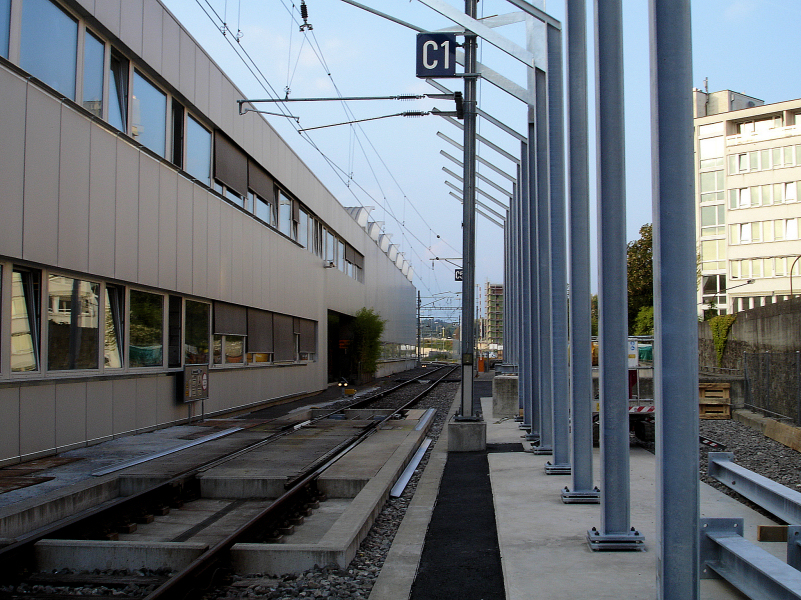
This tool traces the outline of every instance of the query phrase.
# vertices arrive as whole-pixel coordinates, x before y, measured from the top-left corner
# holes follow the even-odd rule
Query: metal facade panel
[[[25,175],[23,229],[23,255],[25,259],[46,264],[56,264],[57,257],[59,173],[55,166],[59,163],[61,106],[58,101],[33,86],[29,86],[27,100],[25,156]]]
[[[206,245],[208,233],[208,204],[214,201],[204,189],[194,184],[194,192],[192,217],[193,229],[193,260],[192,264],[193,274],[193,293],[200,296],[207,296],[207,260]]]
[[[41,386],[27,386],[19,388],[20,400],[19,404],[20,416],[19,421],[20,455],[25,455],[55,450],[55,385],[43,385]]]
[[[89,271],[100,276],[114,277],[115,221],[116,171],[116,136],[99,126],[93,125],[91,129],[91,146],[89,200]]]
[[[90,442],[110,437],[113,433],[113,383],[109,380],[96,380],[88,383],[86,393],[86,408],[87,414],[86,439]]]
[[[59,171],[58,250],[58,266],[88,273],[89,249],[89,207],[90,139],[91,128],[89,120],[62,104],[61,127],[61,142]]]
[[[231,232],[233,221],[233,213],[235,209],[226,203],[221,203],[220,218],[220,298],[228,300],[231,298],[231,287],[233,284],[232,274],[233,270],[233,245],[231,237]]]
[[[113,392],[111,396],[113,404],[112,412],[113,422],[113,433],[116,435],[127,433],[132,433],[136,427],[136,413],[137,379],[117,379],[113,381]]]
[[[176,200],[179,176],[169,168],[160,165],[159,187],[159,288],[174,289],[176,285],[177,249],[177,204]]]
[[[20,151],[4,152],[0,165],[0,187],[3,191],[3,217],[0,221],[0,254],[15,257],[22,256],[23,206],[24,164],[24,153]],[[24,149],[25,139],[25,122],[27,83],[4,68],[0,68],[0,138],[6,148]]]
[[[0,391],[0,412],[3,416],[4,421],[8,426],[4,427],[2,436],[0,436],[0,461],[16,457],[20,455],[20,433],[18,424],[20,416],[20,390],[17,388],[2,388]]]
[[[161,71],[163,76],[168,82],[177,87],[179,83],[179,34],[180,28],[176,20],[170,14],[165,12],[162,19],[162,66]]]
[[[115,36],[120,37],[121,4],[123,0],[100,0],[95,3],[95,8],[94,13],[96,18]]]
[[[120,27],[121,31],[120,39],[136,54],[141,56],[143,52],[142,40],[143,38],[143,5],[142,0],[125,0],[121,5]]]
[[[142,31],[143,43],[142,56],[146,63],[153,67],[157,72],[161,72],[162,68],[162,21],[164,10],[157,0],[144,0],[143,15],[143,26]]]
[[[245,235],[245,220],[252,220],[251,218],[239,211],[234,211],[232,215],[231,245],[232,259],[232,281],[230,298],[234,302],[241,304],[245,303],[250,294],[245,295],[246,285],[247,287],[244,261],[248,243],[252,243]]]
[[[251,276],[252,270],[251,265],[252,245],[258,244],[259,224],[252,218],[247,217],[241,219],[242,227],[242,241],[241,254],[239,257],[239,261],[241,273],[241,293],[242,303],[251,306],[255,306],[254,295],[255,284]]]
[[[210,62],[209,69],[209,104],[207,116],[214,123],[218,124],[221,122],[222,110],[221,90],[223,78],[222,73],[218,67],[214,64]]]
[[[207,285],[208,297],[213,298],[221,298],[220,254],[221,234],[220,215],[223,202],[215,196],[209,199],[208,208],[208,224],[205,250],[207,259]]]
[[[115,226],[116,231],[114,252],[115,258],[115,277],[127,281],[136,281],[138,274],[138,227],[139,213],[138,209],[139,191],[139,151],[118,137],[117,144],[116,203]]]
[[[264,295],[262,289],[262,277],[263,265],[262,248],[263,242],[266,232],[263,225],[254,221],[252,225],[252,233],[250,237],[251,242],[249,246],[248,260],[247,261],[250,267],[250,277],[252,284],[252,288],[250,293],[251,303],[254,306],[264,306]]]
[[[160,199],[159,190],[159,178],[160,164],[144,153],[140,153],[139,178],[139,204],[138,277],[137,281],[142,284],[157,287],[159,283],[159,247],[160,233],[159,210]]]
[[[56,432],[55,441],[57,449],[83,442],[86,438],[86,422],[87,418],[86,393],[86,382],[55,384],[55,416]]]
[[[241,136],[237,137],[235,134],[234,121],[236,112],[235,107],[235,100],[237,96],[233,86],[229,79],[223,77],[220,88],[221,98],[221,118],[217,123],[226,134],[230,136],[238,144],[242,143]]]
[[[195,55],[197,47],[194,41],[185,30],[180,29],[179,40],[179,77],[178,88],[181,92],[190,102],[195,103]]]
[[[140,430],[152,427],[157,424],[158,400],[158,379],[167,375],[162,375],[158,377],[142,377],[135,380],[136,384],[136,396],[135,417],[136,429]]]
[[[210,59],[199,47],[195,54],[195,80],[194,103],[198,110],[204,114],[208,114],[209,102],[209,81]]]
[[[193,228],[192,216],[193,206],[193,192],[194,184],[182,177],[178,177],[177,209],[177,231],[176,240],[177,246],[176,251],[177,263],[177,282],[176,291],[184,293],[193,293],[192,278],[193,248],[192,244]]]

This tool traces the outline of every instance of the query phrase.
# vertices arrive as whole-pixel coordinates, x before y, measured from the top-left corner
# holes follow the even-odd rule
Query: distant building
[[[486,313],[484,321],[484,338],[485,348],[490,351],[497,351],[503,348],[503,311],[504,303],[503,284],[496,284],[486,283],[485,298]]]
[[[701,280],[698,293],[699,314],[712,308],[720,313],[735,312],[783,300],[796,294],[801,285],[801,242],[799,238],[801,163],[801,99],[765,105],[761,100],[728,90],[710,93],[695,89],[694,93],[695,107],[695,126],[697,233]]]

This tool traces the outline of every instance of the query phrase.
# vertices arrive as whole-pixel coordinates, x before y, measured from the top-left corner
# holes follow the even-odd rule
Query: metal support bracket
[[[801,526],[788,526],[787,531],[787,564],[800,571],[801,571]]]
[[[700,526],[700,575],[701,579],[722,578],[749,597],[770,600],[801,600],[801,572],[742,537],[744,519],[721,518],[701,519]]]
[[[571,464],[552,464],[549,460],[545,465],[544,470],[547,475],[571,475]]]
[[[571,491],[567,486],[562,491],[561,496],[562,502],[566,504],[600,504],[600,491],[598,487],[596,487],[592,490],[579,490]]]
[[[645,551],[644,536],[632,527],[630,532],[621,534],[604,534],[594,527],[587,531],[587,541],[591,550],[596,551]]]
[[[791,524],[801,524],[801,493],[795,491],[734,463],[734,455],[730,452],[709,452],[708,457],[708,469],[709,475],[760,506],[785,522]]]
[[[553,447],[550,445],[546,445],[540,444],[538,445],[533,445],[530,450],[531,453],[535,455],[553,455]]]

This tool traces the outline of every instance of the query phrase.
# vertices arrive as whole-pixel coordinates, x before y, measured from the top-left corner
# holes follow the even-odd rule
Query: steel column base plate
[[[532,446],[530,452],[536,455],[553,455],[553,448],[550,446],[538,445],[536,446]]]
[[[596,551],[645,551],[644,536],[633,528],[629,533],[621,534],[603,534],[595,528],[587,531],[587,541],[591,550]]]
[[[562,502],[568,504],[574,503],[581,504],[600,504],[600,491],[596,486],[593,490],[575,491],[570,492],[569,488],[565,487],[561,495]]]
[[[544,469],[547,475],[571,475],[572,471],[570,464],[552,464],[550,461],[546,462]]]

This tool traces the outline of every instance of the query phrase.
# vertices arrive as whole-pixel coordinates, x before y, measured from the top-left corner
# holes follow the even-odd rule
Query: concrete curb
[[[439,488],[448,453],[448,425],[459,408],[461,385],[457,391],[438,440],[431,452],[427,465],[392,544],[384,564],[368,598],[370,600],[400,600],[409,598],[411,590],[417,571],[428,527],[439,492]]]

